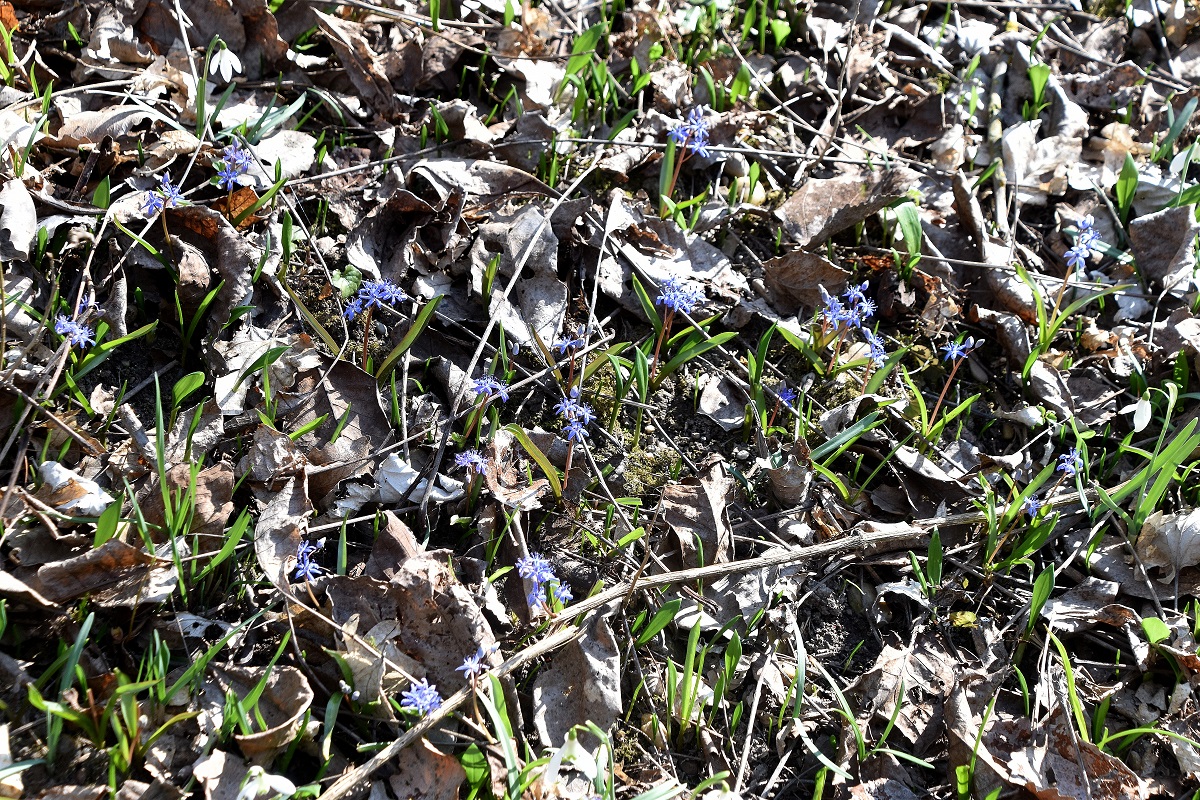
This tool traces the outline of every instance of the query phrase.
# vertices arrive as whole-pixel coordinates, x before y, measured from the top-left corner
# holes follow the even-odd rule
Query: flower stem
[[[166,224],[165,209],[160,213],[160,217],[164,234],[164,238],[166,245],[172,264],[178,265],[175,255],[173,251],[173,246],[169,232]]]
[[[949,375],[932,413],[929,422],[929,430],[932,430],[941,406],[949,388],[961,363],[962,359],[955,359],[950,375]]]
[[[372,319],[372,309],[368,306],[365,310],[364,328],[362,348],[362,367],[364,371],[367,370],[368,350],[370,331],[370,327]]]
[[[668,309],[663,322],[663,326],[656,344],[649,377],[649,383],[653,386],[658,366],[659,356],[662,343],[669,336],[669,332],[673,321],[674,313],[674,309]]]

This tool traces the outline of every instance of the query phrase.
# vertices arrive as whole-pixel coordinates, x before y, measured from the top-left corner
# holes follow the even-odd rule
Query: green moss
[[[645,494],[666,484],[670,477],[671,470],[678,459],[678,454],[672,449],[660,446],[650,450],[645,450],[639,447],[630,452],[625,463],[624,477],[627,493],[634,496]]]

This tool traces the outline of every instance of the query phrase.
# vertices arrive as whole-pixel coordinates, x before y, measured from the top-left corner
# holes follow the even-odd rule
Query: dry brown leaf
[[[483,647],[487,652],[497,643],[491,629],[470,591],[457,580],[441,555],[435,552],[407,559],[398,564],[389,584],[366,577],[329,576],[323,585],[333,607],[331,618],[340,625],[356,617],[358,630],[365,632],[382,623],[402,621],[392,640],[397,651],[425,668],[425,678],[447,696],[465,685],[463,675],[457,669],[465,658]]]
[[[395,797],[413,800],[458,800],[460,786],[466,781],[466,773],[457,756],[440,752],[424,738],[402,750],[396,760],[397,772],[388,779]]]
[[[553,658],[548,668],[539,673],[533,688],[534,722],[543,746],[556,747],[565,741],[568,731],[576,725],[591,721],[607,732],[623,712],[621,685],[622,678],[620,648],[605,616],[596,616],[589,621],[584,635],[567,643]]]
[[[283,489],[275,494],[261,514],[255,529],[254,540],[255,552],[260,566],[271,583],[282,590],[286,590],[288,576],[296,560],[298,547],[308,526],[308,519],[312,509],[307,496],[306,477],[302,474],[289,478]]]
[[[125,606],[129,607],[144,603],[158,602],[168,597],[177,585],[177,574],[172,561],[159,559],[143,550],[111,538],[101,546],[73,558],[42,565],[37,572],[37,590],[50,601],[61,603],[89,594],[94,602],[103,607]]]
[[[796,250],[782,256],[768,260],[763,265],[765,282],[772,292],[771,303],[780,314],[794,314],[801,308],[817,308],[823,303],[818,286],[823,286],[830,294],[839,294],[845,287],[849,273],[820,255],[802,250]]]
[[[701,465],[697,476],[666,486],[662,493],[663,518],[672,533],[670,550],[662,553],[669,563],[674,562],[685,568],[691,568],[727,562],[731,557],[732,532],[726,512],[727,495],[733,483],[726,473],[723,463],[719,458],[715,458],[705,465]]]
[[[361,25],[313,10],[317,24],[334,50],[352,83],[379,115],[389,118],[396,113],[395,94],[380,57],[372,51],[363,34]]]
[[[809,248],[821,244],[834,234],[866,219],[916,187],[919,176],[908,169],[899,168],[870,174],[851,173],[828,179],[810,179],[779,208],[776,214],[782,221],[786,231],[801,248]]]
[[[315,696],[303,672],[294,667],[276,665],[271,667],[210,666],[210,672],[220,684],[223,690],[232,690],[237,697],[244,698],[266,677],[266,685],[261,695],[257,708],[267,725],[266,730],[247,735],[237,734],[234,738],[243,754],[251,764],[267,766],[276,755],[288,748],[300,730],[302,721]]]
[[[224,216],[231,222],[252,207],[258,201],[259,197],[252,187],[241,186],[231,193],[214,201],[211,208]],[[256,214],[250,214],[237,224],[237,229],[244,230],[249,228],[255,223],[261,221],[261,217]]]
[[[1162,583],[1172,583],[1178,570],[1200,564],[1200,507],[1185,513],[1168,514],[1158,511],[1146,518],[1136,542],[1136,549],[1143,564],[1147,567],[1157,567],[1163,570]]]

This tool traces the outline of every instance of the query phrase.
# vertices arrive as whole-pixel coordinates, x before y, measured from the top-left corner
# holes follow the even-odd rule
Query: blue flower
[[[886,361],[887,355],[884,342],[882,338],[872,331],[868,330],[864,330],[864,335],[869,345],[870,349],[869,358],[874,362],[877,367],[882,366]]]
[[[509,388],[507,384],[491,375],[486,375],[473,381],[473,390],[477,397],[482,395],[486,401],[498,397],[501,402],[506,402],[509,398],[508,392]]]
[[[60,314],[55,321],[55,331],[67,341],[72,347],[83,347],[95,344],[95,340],[93,332],[87,325],[76,322],[65,316]]]
[[[856,305],[856,309],[862,320],[868,319],[874,315],[877,309],[876,303],[868,298],[861,298]]]
[[[1022,512],[1031,518],[1035,517],[1044,504],[1044,503],[1035,496],[1029,496],[1022,505]]]
[[[845,323],[848,327],[861,328],[863,320],[863,317],[859,306],[855,306],[844,311],[841,316],[841,322]]]
[[[518,560],[516,564],[518,573],[521,577],[534,583],[544,583],[555,579],[553,568],[549,561],[541,555],[536,553],[532,553],[527,556]]]
[[[539,583],[535,583],[527,597],[528,605],[532,608],[546,605],[548,599],[545,584]]]
[[[293,579],[297,581],[311,581],[319,577],[323,569],[312,560],[312,556],[320,547],[301,540],[297,548],[297,557],[298,561]]]
[[[160,192],[162,196],[162,200],[166,207],[176,207],[185,202],[181,194],[178,186],[171,183],[168,175],[165,174],[160,177]]]
[[[944,360],[958,360],[966,357],[978,344],[973,337],[968,336],[963,342],[959,343],[952,342],[941,348],[945,354]]]
[[[456,671],[464,672],[464,678],[472,682],[476,681],[481,674],[486,670],[487,665],[485,661],[486,653],[481,646],[476,653],[466,657],[460,667],[456,668]]]
[[[1065,255],[1065,262],[1074,270],[1083,270],[1091,253],[1089,249],[1084,243],[1077,243],[1068,250]]]
[[[572,419],[564,427],[567,441],[581,441],[589,435],[584,427],[584,423],[579,419]]]
[[[821,314],[824,323],[835,327],[839,326],[845,319],[847,311],[844,305],[838,297],[829,294],[823,285],[818,285],[824,304]]]
[[[245,172],[249,168],[252,158],[252,154],[248,149],[243,147],[239,141],[235,140],[222,150],[223,162],[227,165],[239,168],[241,172]]]
[[[141,209],[144,216],[148,219],[156,215],[162,211],[164,207],[163,199],[156,191],[147,191],[144,196]]]
[[[554,345],[555,349],[558,349],[560,354],[564,354],[569,350],[576,350],[585,346],[587,330],[585,326],[579,326],[574,337],[566,336]]]
[[[784,404],[791,407],[797,398],[798,395],[795,389],[785,386],[780,386],[777,390],[778,399]]]
[[[663,305],[672,311],[690,315],[694,309],[704,298],[704,292],[702,288],[693,283],[681,279],[675,276],[670,276],[661,282],[659,295],[655,301],[655,305]]]
[[[553,592],[554,598],[562,605],[568,605],[574,598],[569,586],[560,582],[554,587]]]
[[[346,304],[344,315],[351,320],[370,308],[381,308],[385,305],[392,305],[407,299],[407,295],[401,288],[389,281],[385,280],[381,281],[371,280],[363,283],[354,298]]]
[[[244,172],[244,168],[240,169],[233,165],[227,164],[224,162],[218,162],[222,165],[218,172],[218,187],[224,190],[231,191],[240,184],[239,179]]]
[[[1083,463],[1081,455],[1078,448],[1072,448],[1069,452],[1060,456],[1058,459],[1059,463],[1055,470],[1062,472],[1068,477],[1075,477],[1083,468]]]
[[[1064,258],[1069,267],[1074,270],[1083,270],[1093,250],[1096,243],[1100,241],[1099,232],[1094,229],[1094,218],[1088,214],[1079,221],[1076,243],[1066,252]]]
[[[708,149],[709,141],[709,130],[708,123],[701,108],[697,107],[691,111],[686,119],[668,133],[669,137],[676,145],[684,147],[691,152],[707,158],[711,153]]]
[[[854,303],[860,303],[866,299],[864,293],[870,284],[865,281],[861,285],[850,284],[843,296],[845,297],[847,302]]]
[[[439,708],[443,701],[435,686],[429,684],[426,678],[413,684],[409,689],[402,692],[401,707],[425,715]]]
[[[470,449],[455,455],[455,462],[457,467],[465,467],[469,471],[473,470],[480,475],[486,471],[486,459],[477,449]]]
[[[1093,243],[1099,238],[1099,233],[1094,227],[1094,220],[1093,216],[1089,214],[1082,218],[1079,223],[1078,242],[1090,248]]]

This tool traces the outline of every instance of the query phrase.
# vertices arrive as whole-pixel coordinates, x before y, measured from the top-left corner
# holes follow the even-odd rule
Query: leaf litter
[[[8,690],[0,727],[0,789],[5,796],[410,797],[942,796],[1141,797],[1194,793],[1200,766],[1195,680],[1200,589],[1196,289],[1196,70],[1200,17],[1188,3],[982,4],[592,4],[219,2],[94,3],[61,9],[22,0],[0,4],[0,260],[4,261],[0,424],[0,667]]]

